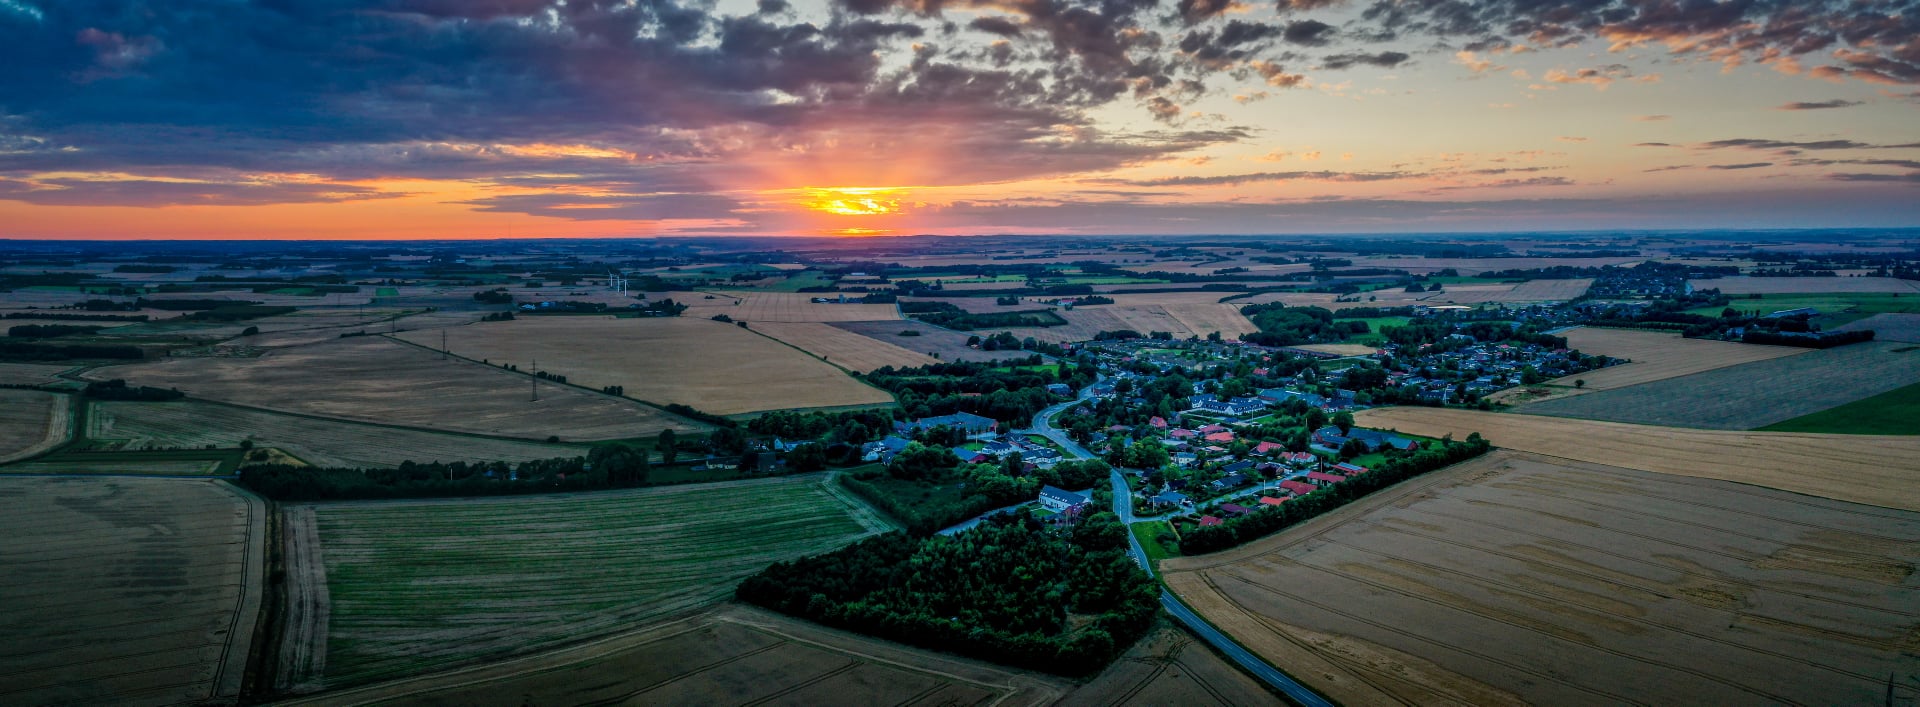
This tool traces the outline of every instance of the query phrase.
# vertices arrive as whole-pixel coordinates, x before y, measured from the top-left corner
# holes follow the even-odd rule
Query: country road
[[[1295,703],[1307,707],[1333,707],[1333,703],[1244,648],[1200,617],[1171,592],[1163,589],[1161,595],[1161,604],[1166,611],[1195,634],[1216,648],[1250,674],[1269,685]],[[1051,424],[1051,418],[1069,408],[1092,398],[1090,385],[1073,400],[1048,407],[1036,414],[1030,430],[1023,431],[1042,435],[1060,446],[1068,456],[1078,459],[1091,459],[1096,457]],[[1113,470],[1110,477],[1113,488],[1114,511],[1124,525],[1135,523],[1130,492],[1120,471]],[[1130,553],[1136,563],[1152,575],[1153,567],[1135,535],[1128,532]]]

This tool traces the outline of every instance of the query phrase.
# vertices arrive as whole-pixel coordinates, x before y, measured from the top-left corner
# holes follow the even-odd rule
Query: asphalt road
[[[1269,685],[1295,703],[1307,707],[1333,707],[1333,703],[1239,645],[1196,614],[1175,595],[1163,589],[1160,600],[1163,608],[1195,634],[1231,659],[1245,671]],[[1051,425],[1050,417],[1091,398],[1091,385],[1074,400],[1052,406],[1037,414],[1029,431],[1046,437],[1062,447],[1068,455],[1078,459],[1089,459],[1095,456]],[[1121,473],[1115,470],[1110,478],[1113,485],[1114,511],[1124,525],[1135,523],[1130,492]],[[1135,536],[1129,531],[1128,539],[1133,560],[1151,575],[1153,570],[1146,554]]]

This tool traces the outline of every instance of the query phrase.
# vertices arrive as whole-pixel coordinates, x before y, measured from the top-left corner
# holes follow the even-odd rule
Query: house
[[[1220,518],[1210,515],[1204,515],[1199,521],[1199,525],[1205,527],[1220,526],[1225,522]]]
[[[1337,426],[1327,426],[1315,431],[1312,436],[1315,442],[1336,450],[1345,444],[1349,439],[1357,439],[1367,446],[1370,452],[1390,448],[1409,451],[1420,448],[1420,444],[1413,440],[1373,430],[1353,428],[1343,434]]]
[[[1316,486],[1307,483],[1294,480],[1286,480],[1279,483],[1280,487],[1296,495],[1304,495],[1319,490]]]
[[[1207,442],[1218,443],[1230,443],[1234,441],[1234,434],[1228,431],[1224,431],[1206,435],[1203,440]]]
[[[948,415],[924,418],[910,422],[895,422],[895,432],[906,437],[919,431],[940,427],[945,427],[961,431],[969,439],[989,439],[996,435],[998,422],[992,419],[968,413],[961,412]]]
[[[1288,499],[1268,496],[1260,496],[1258,500],[1264,506],[1274,507],[1282,504]]]
[[[1069,491],[1049,485],[1044,485],[1040,493],[1039,498],[1041,505],[1049,510],[1062,513],[1074,511],[1087,504],[1090,500],[1087,494]]]
[[[1334,471],[1349,477],[1368,472],[1368,468],[1360,466],[1347,462],[1342,462],[1332,467]]]
[[[1115,386],[1111,383],[1102,382],[1091,385],[1091,391],[1094,397],[1111,397],[1115,392]]]
[[[1221,512],[1229,517],[1235,517],[1245,515],[1250,512],[1250,509],[1240,505],[1232,503],[1226,503],[1218,507]]]
[[[1253,414],[1266,408],[1267,403],[1256,398],[1238,398],[1230,400],[1211,399],[1194,405],[1193,409],[1215,412],[1238,417]]]
[[[1203,435],[1207,435],[1229,431],[1229,428],[1218,424],[1209,424],[1198,429],[1197,432]]]
[[[1271,454],[1275,452],[1284,450],[1284,445],[1273,442],[1261,442],[1252,449],[1252,453],[1263,456]]]
[[[1198,437],[1199,433],[1193,430],[1183,429],[1174,429],[1169,432],[1169,437],[1176,439],[1190,439]]]
[[[1156,506],[1178,506],[1187,503],[1187,497],[1183,494],[1172,491],[1165,491],[1150,498],[1149,501]]]
[[[1190,467],[1198,462],[1198,456],[1191,452],[1177,452],[1171,455],[1171,461],[1177,465],[1184,467]]]
[[[1306,474],[1306,478],[1322,486],[1342,482],[1347,479],[1342,476],[1315,471]]]
[[[1063,396],[1071,396],[1073,391],[1071,387],[1065,384],[1058,383],[1046,385],[1046,390],[1050,393]]]
[[[1169,424],[1163,417],[1155,416],[1150,418],[1148,423],[1152,428],[1164,430],[1169,428]]]
[[[1316,408],[1325,408],[1329,401],[1325,398],[1315,394],[1279,389],[1265,389],[1258,392],[1258,398],[1270,404],[1277,405],[1285,402],[1290,399],[1299,399],[1309,406]]]
[[[1209,487],[1217,491],[1229,490],[1248,484],[1248,477],[1243,474],[1234,473],[1209,483]]]
[[[890,436],[867,444],[863,449],[864,453],[862,457],[862,461],[890,461],[893,456],[901,452],[911,441],[898,436]]]
[[[1314,465],[1319,461],[1319,457],[1309,452],[1290,453],[1282,454],[1281,460],[1293,466],[1300,467],[1308,467]]]
[[[1254,468],[1254,462],[1249,460],[1243,460],[1227,465],[1221,469],[1228,474],[1244,474],[1250,471]]]

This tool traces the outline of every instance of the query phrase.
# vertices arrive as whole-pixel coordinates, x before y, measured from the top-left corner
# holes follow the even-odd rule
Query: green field
[[[0,467],[0,473],[34,473],[140,475],[169,476],[230,476],[243,460],[243,452],[236,449],[196,450],[181,450],[109,452],[91,451],[61,451],[31,460]]]
[[[772,562],[840,547],[867,531],[815,480],[765,480],[707,487],[444,501],[321,504],[313,507],[331,604],[327,627],[324,683],[329,687],[370,682],[507,656],[628,628],[648,619],[729,596],[735,583]]]
[[[992,370],[1005,373],[1017,372],[1048,372],[1058,376],[1060,373],[1060,364],[1054,364],[1007,366],[996,367]]]
[[[798,292],[801,288],[812,287],[824,287],[833,285],[834,281],[827,279],[822,271],[815,270],[804,270],[794,274],[782,280],[773,283],[761,289],[777,292]]]
[[[1148,557],[1150,563],[1157,563],[1164,559],[1181,556],[1176,539],[1175,544],[1163,544],[1157,540],[1162,536],[1174,536],[1174,531],[1164,520],[1131,524],[1130,529]]]
[[[1763,427],[1761,431],[1884,435],[1920,435],[1920,383],[1897,389],[1826,410]]]
[[[381,297],[393,297],[399,295],[397,288],[389,287],[381,287],[376,289],[374,296]]]
[[[1815,320],[1826,327],[1838,326],[1879,313],[1920,313],[1920,297],[1895,293],[1838,293],[1834,294],[1776,294],[1760,296],[1733,296],[1727,306],[1743,312],[1757,311],[1762,314],[1778,311],[1811,307],[1819,310],[1821,315]],[[1701,307],[1685,311],[1706,316],[1719,316],[1725,307]]]
[[[1404,327],[1411,321],[1411,317],[1371,317],[1369,318],[1346,318],[1336,319],[1336,322],[1366,322],[1369,327],[1369,333],[1351,336],[1340,342],[1373,346],[1377,346],[1384,342],[1384,338],[1381,334],[1382,329],[1386,327]]]

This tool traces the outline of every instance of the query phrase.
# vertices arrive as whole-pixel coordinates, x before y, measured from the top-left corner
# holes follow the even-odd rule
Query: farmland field
[[[627,396],[662,404],[685,403],[708,413],[733,414],[777,409],[892,404],[891,395],[853,379],[844,372],[803,352],[729,324],[687,317],[622,319],[593,316],[564,316],[484,323],[444,330],[450,350],[469,359],[516,362],[525,370],[528,362],[538,358],[542,370],[566,376],[569,383],[597,388],[612,385],[624,386]],[[438,347],[441,331],[402,333],[401,338]]]
[[[1783,421],[1761,428],[1765,431],[1886,435],[1920,435],[1920,384],[1914,384],[1819,412]]]
[[[763,322],[752,325],[752,330],[821,357],[830,364],[856,372],[865,372],[885,366],[902,367],[916,367],[939,362],[931,356],[867,337],[824,323],[785,323]],[[911,328],[906,322],[890,322],[896,332]]]
[[[814,477],[744,481],[681,488],[449,501],[335,503],[294,507],[312,510],[288,514],[288,537],[314,536],[324,569],[290,563],[289,574],[306,580],[324,576],[327,609],[311,621],[325,631],[289,628],[294,635],[324,636],[324,648],[308,654],[323,658],[294,665],[295,673],[279,677],[285,684],[336,687],[410,675],[557,646],[720,599],[731,592],[735,582],[774,561],[836,548],[868,531]]]
[[[380,337],[358,337],[271,351],[257,358],[175,358],[157,362],[104,367],[87,373],[93,379],[126,378],[130,384],[180,388],[195,397],[292,412],[361,421],[532,439],[558,434],[570,441],[642,437],[670,427],[684,432],[699,429],[695,424],[642,404],[555,385],[542,385],[540,401],[531,403],[528,377],[456,359],[442,360],[439,354]],[[437,347],[438,333],[413,334]]]
[[[855,303],[839,304],[818,304],[810,302],[813,297],[837,297],[840,293],[786,293],[755,291],[718,290],[710,292],[671,292],[649,296],[654,299],[665,297],[689,306],[683,317],[705,319],[722,313],[737,321],[762,322],[814,322],[869,321],[901,318],[896,305]],[[859,293],[851,293],[848,297],[859,297]],[[710,295],[715,299],[706,299]]]
[[[1395,407],[1366,410],[1355,415],[1357,425],[1437,438],[1451,433],[1458,439],[1477,431],[1499,447],[1586,462],[1608,464],[1649,471],[1731,481],[1786,490],[1817,497],[1909,510],[1920,510],[1920,438],[1908,437],[1699,430],[1438,408]]]
[[[1920,293],[1920,282],[1889,278],[1867,277],[1752,277],[1740,276],[1688,281],[1697,289],[1715,288],[1728,295],[1765,294],[1869,293]]]
[[[1230,551],[1162,563],[1169,586],[1236,639],[1342,704],[1880,704],[1890,679],[1904,687],[1920,675],[1920,658],[1911,651],[1920,620],[1910,593],[1920,544],[1920,515],[1711,480],[1667,475],[1500,450],[1464,464],[1393,487],[1314,521]]]
[[[797,705],[846,704],[994,704],[1012,707],[1048,705],[1072,688],[1066,681],[950,657],[838,631],[742,605],[728,605],[575,647],[458,671],[317,696],[288,704],[347,705],[402,702],[419,705],[468,705],[495,702],[503,694],[534,704],[742,704]]]
[[[58,374],[74,366],[63,365],[5,362],[0,362],[0,385],[50,385],[59,381]]]
[[[1377,347],[1355,344],[1309,344],[1290,346],[1284,348],[1338,355],[1343,357],[1372,355],[1378,352]]]
[[[93,449],[196,448],[211,444],[230,449],[249,439],[257,446],[278,448],[312,465],[341,467],[393,467],[404,461],[502,461],[511,462],[585,455],[586,447],[579,445],[539,443],[392,428],[376,425],[309,418],[188,400],[179,402],[95,402],[90,409],[87,434]]]
[[[1105,671],[1057,703],[1057,707],[1128,705],[1216,705],[1223,707],[1277,703],[1277,699],[1260,684],[1184,630],[1164,626],[1149,633]]]
[[[232,703],[238,697],[261,598],[265,542],[266,503],[223,484],[202,481],[137,479],[0,478],[0,530],[7,538],[0,555],[0,653],[0,704],[101,704],[146,705]]]
[[[1896,313],[1884,313],[1870,316],[1833,329],[1834,331],[1871,330],[1876,331],[1876,341],[1893,341],[1911,343],[1920,343],[1920,314]]]
[[[1564,332],[1569,347],[1590,355],[1603,355],[1630,360],[1628,364],[1618,365],[1549,381],[1550,385],[1572,386],[1575,380],[1586,380],[1586,391],[1607,390],[1692,374],[1755,361],[1806,354],[1810,349],[1681,338],[1680,334],[1667,332],[1581,327]]]
[[[0,464],[39,454],[66,442],[71,426],[71,401],[68,396],[39,391],[19,389],[0,389]]]
[[[1520,413],[1646,424],[1728,430],[1751,430],[1920,383],[1920,351],[1894,352],[1913,345],[1876,341],[1747,363],[1694,374],[1521,406]],[[1590,380],[1607,369],[1583,375]]]
[[[1024,351],[985,351],[967,346],[968,337],[982,334],[948,330],[921,322],[878,321],[874,322],[837,322],[829,325],[860,335],[916,352],[924,352],[946,362],[963,361],[979,362],[1028,357],[1031,353]],[[900,336],[906,329],[919,332],[918,336]],[[986,330],[987,336],[1000,330]]]

